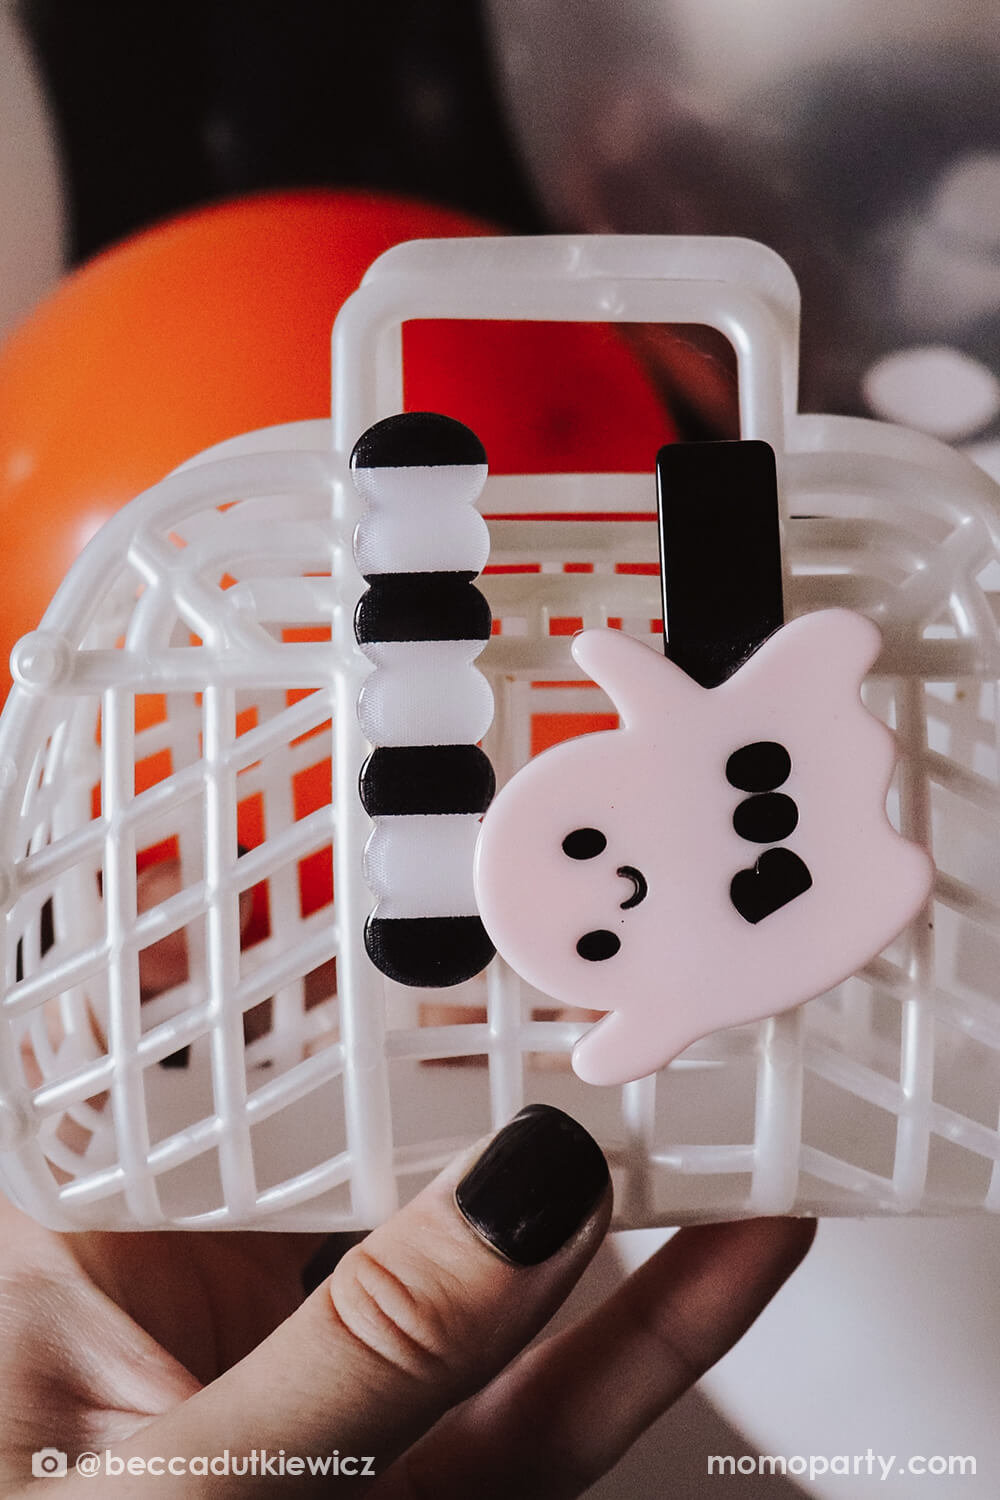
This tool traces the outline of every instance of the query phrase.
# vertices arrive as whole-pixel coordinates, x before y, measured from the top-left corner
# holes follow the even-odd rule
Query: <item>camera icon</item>
[[[52,1447],[46,1447],[33,1453],[31,1463],[32,1476],[38,1478],[65,1477],[67,1473],[67,1454]]]

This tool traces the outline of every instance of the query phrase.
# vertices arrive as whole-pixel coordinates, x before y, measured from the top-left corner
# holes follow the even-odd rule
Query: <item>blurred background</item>
[[[43,78],[64,168],[68,207],[68,254],[76,262],[162,217],[227,196],[275,187],[350,186],[401,193],[459,207],[522,231],[541,228],[541,212],[513,151],[500,109],[477,5],[435,0],[357,5],[306,0],[256,0],[241,6],[226,0],[171,0],[170,6],[139,7],[108,0],[26,0],[17,9]]]
[[[1000,114],[996,109],[1000,32],[994,0],[885,0],[876,7],[852,0],[668,0],[466,0],[380,0],[372,5],[268,0],[181,0],[153,9],[105,0],[4,0],[33,54],[49,118],[5,127],[1,163],[17,136],[39,251],[22,270],[29,298],[52,265],[56,230],[69,265],[169,215],[238,194],[289,187],[359,187],[450,205],[518,233],[545,230],[743,234],[766,241],[789,261],[804,291],[802,409],[874,413],[974,445],[983,461],[995,463],[1000,417]],[[56,148],[64,197],[59,211],[47,155]]]
[[[802,407],[899,419],[958,444],[1000,477],[1000,19],[995,0],[655,0],[247,0],[181,0],[141,6],[117,0],[0,0],[0,335],[12,335],[0,349],[0,540],[7,564],[42,581],[11,615],[14,636],[33,624],[67,562],[108,511],[194,449],[256,424],[325,415],[325,341],[315,355],[313,385],[295,385],[297,318],[308,312],[323,331],[373,255],[397,239],[423,233],[594,231],[743,234],[766,241],[789,261],[803,288]],[[824,1224],[808,1264],[740,1348],[593,1494],[630,1497],[912,1494],[913,1479],[705,1479],[706,1454],[976,1454],[977,1478],[923,1480],[941,1498],[1000,1493],[1000,1445],[993,1431],[1000,1304],[994,1286],[1000,1239],[993,1224]],[[253,301],[214,326],[205,310],[238,236],[259,231],[241,209],[206,229],[204,259],[162,222],[267,190],[339,193],[259,272]],[[631,349],[683,436],[722,435],[732,428],[732,380],[719,352],[641,336]],[[267,333],[273,384],[245,399],[261,354],[236,335],[271,302],[277,309]],[[608,1250],[580,1295],[585,1302],[651,1247],[636,1235]],[[128,433],[148,419],[139,388],[171,423],[179,453],[153,434],[130,469]],[[184,415],[209,373],[235,393],[232,403]],[[60,275],[109,254],[44,300]],[[87,404],[96,388],[115,395],[113,414]],[[104,470],[87,470],[86,453],[105,442]],[[286,226],[302,206],[293,195],[275,210]],[[281,302],[278,282],[292,264],[298,281]],[[228,366],[211,364],[228,340]]]

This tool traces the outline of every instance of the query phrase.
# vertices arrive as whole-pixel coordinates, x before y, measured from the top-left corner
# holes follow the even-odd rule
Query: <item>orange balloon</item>
[[[5,668],[11,647],[39,618],[68,566],[103,520],[182,461],[218,441],[261,426],[328,415],[330,382],[329,333],[337,311],[373,259],[397,241],[418,236],[484,233],[487,227],[450,211],[362,194],[304,192],[261,196],[209,208],[166,223],[109,250],[66,279],[11,336],[0,352],[0,534],[6,566],[0,613],[0,652]]]
[[[193,454],[240,433],[284,422],[325,417],[330,409],[330,332],[338,310],[377,255],[404,239],[496,233],[496,229],[456,211],[370,193],[314,191],[261,195],[204,209],[151,229],[103,254],[64,281],[0,349],[0,529],[5,567],[0,600],[0,653],[4,672],[15,640],[35,625],[80,549],[114,511]],[[593,325],[481,322],[412,322],[404,333],[405,400],[408,408],[440,410],[465,421],[482,438],[494,472],[652,470],[657,448],[675,432],[643,370],[614,329]],[[142,756],[142,734],[168,712],[162,694],[136,698],[137,791],[160,780],[171,768],[166,751]],[[299,882],[303,917],[332,900],[332,862],[328,847],[300,861]],[[293,788],[297,818],[330,800],[331,763],[321,757],[296,775]],[[254,847],[265,837],[263,801],[250,797],[239,805],[239,843]],[[258,941],[270,927],[266,881],[256,888],[244,942]],[[174,837],[139,853],[139,871],[177,857]],[[100,811],[100,787],[94,787],[94,816]]]
[[[493,227],[453,210],[364,192],[300,191],[250,197],[203,209],[153,228],[102,254],[65,280],[0,347],[0,531],[5,567],[0,602],[0,655],[4,671],[15,640],[35,626],[69,565],[100,525],[119,507],[193,454],[234,435],[268,425],[327,416],[330,404],[329,334],[338,310],[374,259],[393,244],[413,238],[497,233]],[[493,469],[648,469],[673,428],[637,361],[613,331],[592,325],[413,323],[407,329],[406,405],[445,411],[469,423],[484,441]]]

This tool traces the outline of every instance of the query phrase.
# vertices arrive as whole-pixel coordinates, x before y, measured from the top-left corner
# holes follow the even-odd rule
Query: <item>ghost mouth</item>
[[[629,865],[623,865],[616,870],[618,876],[630,880],[633,884],[632,894],[620,904],[620,909],[625,910],[634,908],[644,900],[648,892],[648,887],[644,876],[637,868]]]

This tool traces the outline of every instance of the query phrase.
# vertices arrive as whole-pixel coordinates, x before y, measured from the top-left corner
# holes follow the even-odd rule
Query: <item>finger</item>
[[[136,1235],[98,1231],[64,1236],[67,1249],[91,1281],[164,1349],[180,1361],[203,1386],[244,1357],[289,1317],[303,1300],[303,1271],[322,1243],[321,1236],[289,1233],[273,1234],[236,1231],[178,1236],[175,1231],[151,1231]],[[247,1289],[254,1289],[248,1306]]]
[[[740,1338],[806,1254],[815,1232],[814,1220],[762,1219],[683,1229],[623,1284],[593,1315],[526,1354],[485,1391],[442,1424],[398,1464],[385,1493],[396,1498],[432,1494],[439,1500],[476,1493],[477,1499],[559,1500],[580,1494],[618,1462],[634,1441]]]
[[[140,989],[145,1000],[186,981],[189,971],[187,931],[183,927],[140,949],[139,957]],[[138,873],[136,883],[137,911],[141,914],[167,901],[183,888],[183,878],[179,859],[171,858],[146,867]],[[239,918],[241,934],[245,931],[252,913],[252,891],[246,890],[239,895]]]
[[[298,1456],[370,1456],[378,1473],[450,1408],[479,1389],[522,1349],[565,1297],[596,1248],[611,1216],[607,1163],[593,1139],[568,1116],[547,1106],[532,1105],[501,1131],[471,1166],[468,1159],[446,1171],[396,1216],[347,1253],[328,1280],[263,1344],[224,1376],[138,1437],[126,1454],[241,1454],[264,1448]],[[185,1498],[211,1492],[213,1499],[244,1494],[244,1477],[235,1474],[183,1481]],[[337,1486],[338,1495],[351,1493],[346,1482]]]

